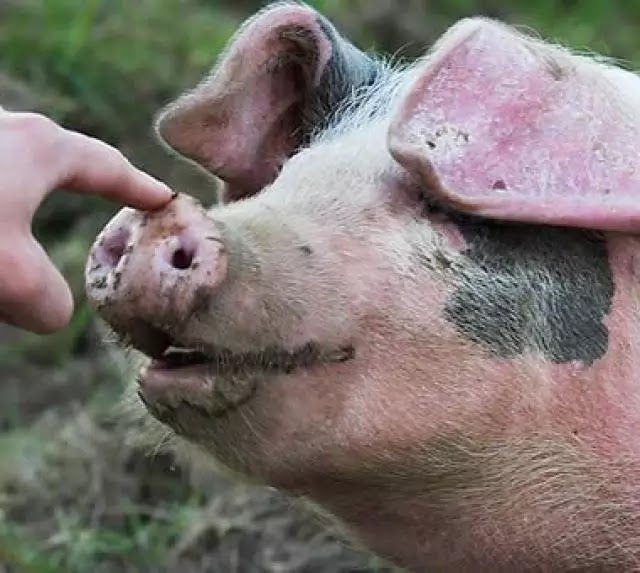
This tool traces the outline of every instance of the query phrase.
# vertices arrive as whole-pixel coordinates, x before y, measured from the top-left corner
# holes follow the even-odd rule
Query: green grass
[[[50,112],[58,119],[98,134],[105,139],[116,142],[133,130],[147,131],[149,120],[157,105],[174,96],[176,87],[191,84],[208,68],[235,28],[237,21],[221,12],[208,8],[193,0],[135,1],[119,0],[35,0],[16,4],[0,22],[0,49],[2,68],[27,81],[34,89],[57,94],[68,104],[64,107]]]
[[[39,551],[37,543],[32,539],[18,527],[10,523],[0,521],[0,563],[10,566],[12,571],[16,573],[62,573],[63,570],[56,566],[52,559],[43,554]]]
[[[155,511],[150,520],[148,508],[132,505],[122,510],[117,527],[90,527],[81,517],[72,513],[59,516],[55,535],[46,540],[47,548],[42,548],[42,541],[31,534],[25,528],[6,521],[0,521],[0,561],[11,565],[18,571],[26,573],[83,573],[95,570],[106,560],[120,564],[128,570],[141,570],[160,569],[169,562],[173,546],[188,530],[200,512],[200,506],[195,503],[183,502],[162,511]]]

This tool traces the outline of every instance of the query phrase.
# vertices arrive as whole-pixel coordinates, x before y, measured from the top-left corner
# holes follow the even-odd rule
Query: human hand
[[[57,188],[98,195],[138,209],[151,210],[161,207],[171,199],[172,194],[169,188],[133,166],[119,151],[103,142],[63,128],[44,116],[30,113],[15,113],[4,111],[0,106],[0,320],[37,333],[50,333],[67,326],[73,311],[73,300],[69,286],[32,234],[31,227],[34,214],[46,196]]]

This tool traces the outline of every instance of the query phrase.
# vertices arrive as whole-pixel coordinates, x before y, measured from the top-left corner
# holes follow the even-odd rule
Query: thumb
[[[70,321],[73,310],[73,298],[69,287],[62,275],[53,264],[42,247],[32,235],[14,246],[11,253],[0,253],[0,257],[4,271],[0,280],[0,319],[13,325],[40,334],[48,334],[64,328]]]

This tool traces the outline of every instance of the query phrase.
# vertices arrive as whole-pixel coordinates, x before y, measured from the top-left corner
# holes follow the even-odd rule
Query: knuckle
[[[2,121],[6,127],[15,131],[20,134],[30,138],[47,138],[52,136],[58,128],[54,121],[44,115],[36,113],[16,113],[7,115],[2,117]]]
[[[114,179],[122,183],[123,183],[129,178],[131,165],[122,152],[113,147],[103,144],[106,148],[105,153],[107,153],[110,159],[109,164],[111,167]]]
[[[103,142],[97,142],[102,147],[103,151],[115,168],[120,169],[124,171],[128,165],[128,161],[120,150]]]
[[[52,149],[58,141],[61,129],[53,120],[41,114],[35,113],[16,113],[1,116],[0,120],[4,129],[8,130],[16,141],[25,147],[37,160],[42,161],[46,159]]]

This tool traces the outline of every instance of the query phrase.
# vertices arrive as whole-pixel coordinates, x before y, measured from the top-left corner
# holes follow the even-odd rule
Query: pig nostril
[[[185,270],[191,267],[195,256],[195,250],[187,247],[183,246],[176,250],[173,254],[171,258],[171,265],[175,268],[179,270]]]
[[[167,262],[175,269],[180,270],[186,270],[192,267],[195,259],[198,245],[196,238],[187,230],[183,232],[173,239],[172,245],[169,249]]]
[[[162,249],[162,256],[166,264],[172,268],[179,271],[184,271],[193,267],[195,263],[196,256],[198,249],[198,242],[191,232],[185,229],[182,233],[168,237],[166,242]]]
[[[124,255],[126,251],[130,235],[129,229],[125,228],[120,228],[111,234],[105,237],[100,247],[95,253],[97,261],[103,266],[111,268],[115,268]]]

